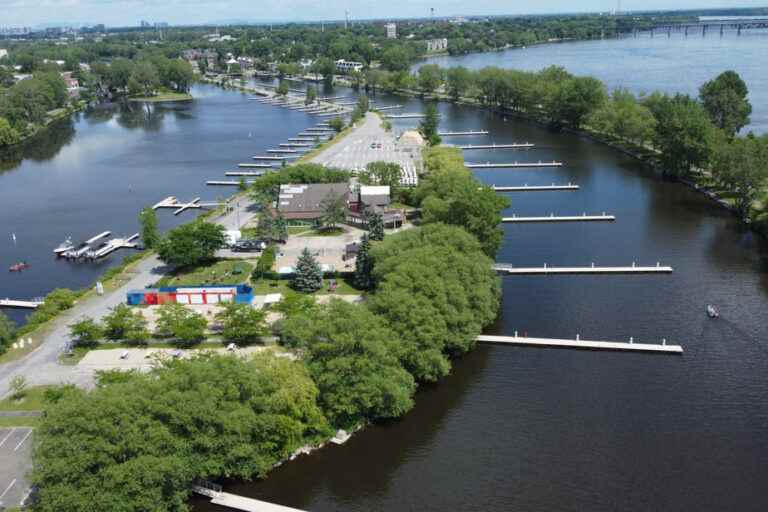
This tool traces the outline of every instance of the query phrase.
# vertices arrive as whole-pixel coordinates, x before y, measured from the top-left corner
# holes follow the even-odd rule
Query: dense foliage
[[[294,276],[291,282],[291,287],[297,291],[307,293],[312,293],[321,289],[323,284],[322,279],[323,274],[320,266],[314,257],[309,251],[308,248],[304,248],[301,253],[297,261],[294,271]]]
[[[16,325],[2,312],[0,312],[0,354],[4,353],[15,340],[15,335]]]
[[[94,510],[144,511],[149,510],[187,510],[186,502],[192,482],[198,478],[216,478],[222,476],[247,479],[265,474],[276,463],[289,455],[298,448],[329,435],[328,425],[316,404],[318,391],[302,364],[267,354],[260,354],[249,360],[208,354],[185,360],[172,360],[149,372],[121,374],[118,379],[104,374],[100,386],[89,392],[71,387],[58,390],[35,434],[35,465],[33,480],[40,490],[37,510],[44,512],[84,512]]]
[[[161,260],[170,265],[181,267],[189,267],[210,261],[214,258],[216,251],[224,247],[226,242],[225,231],[221,225],[198,221],[180,226],[171,230],[160,242],[157,247],[157,251]]]

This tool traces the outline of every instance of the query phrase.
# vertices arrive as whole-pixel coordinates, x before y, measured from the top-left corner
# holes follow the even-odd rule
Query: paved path
[[[31,468],[31,458],[33,430],[27,427],[15,427],[13,428],[0,428],[0,510],[4,510],[4,507],[18,507],[28,498],[30,491],[30,485],[26,477]]]
[[[90,387],[93,383],[94,369],[85,369],[58,363],[58,357],[64,349],[69,338],[69,324],[82,317],[102,318],[112,308],[126,300],[126,294],[129,290],[145,288],[155,282],[169,269],[155,255],[142,260],[132,269],[133,277],[121,287],[100,297],[96,296],[86,299],[55,319],[40,346],[28,355],[18,360],[0,365],[0,398],[9,393],[11,379],[17,375],[23,375],[31,386],[51,384],[71,383],[79,386]],[[232,201],[232,210],[220,217],[211,220],[231,231],[253,219],[256,214],[248,200],[242,199]]]

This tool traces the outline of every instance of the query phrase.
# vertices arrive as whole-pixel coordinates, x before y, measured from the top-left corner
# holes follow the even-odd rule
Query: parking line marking
[[[9,437],[13,434],[16,429],[16,427],[13,427],[2,441],[0,441],[0,447],[2,447]]]
[[[14,451],[17,451],[31,434],[32,433],[32,429],[30,429],[24,437],[17,445],[14,449]]]
[[[0,494],[0,499],[2,499],[5,495],[13,486],[16,482],[16,481],[15,477],[2,494]]]

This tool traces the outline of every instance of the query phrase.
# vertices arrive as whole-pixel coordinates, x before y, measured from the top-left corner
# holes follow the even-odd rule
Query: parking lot
[[[32,467],[31,461],[33,428],[25,427],[16,427],[12,428],[0,428],[0,509],[4,508],[19,507],[25,503],[30,493],[30,484],[28,478],[28,474]]]
[[[380,118],[374,114],[369,113],[366,118],[366,122],[351,134],[313,158],[312,162],[318,163],[327,167],[336,167],[350,170],[363,171],[369,162],[384,161],[398,163],[403,170],[403,176],[415,176],[420,164],[421,152],[410,145],[398,143],[392,132],[388,132],[382,127]]]

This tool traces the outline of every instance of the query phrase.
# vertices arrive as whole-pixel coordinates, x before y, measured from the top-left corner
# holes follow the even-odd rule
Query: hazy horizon
[[[357,1],[321,0],[289,0],[255,5],[247,0],[30,0],[0,0],[6,4],[0,26],[32,26],[58,24],[80,25],[102,23],[109,26],[137,26],[143,20],[153,23],[162,22],[177,25],[193,25],[237,20],[245,22],[307,22],[345,18],[345,11],[349,10],[351,19],[402,18],[428,17],[432,6],[436,17],[454,16],[546,14],[613,11],[619,7],[624,11],[638,10],[667,10],[760,7],[767,6],[765,0],[742,0],[737,5],[726,0],[681,0],[672,4],[658,0],[585,0],[577,4],[564,0],[541,0],[527,4],[512,4],[499,0],[480,0],[473,2],[469,11],[465,2],[450,0],[439,2],[420,0],[395,0],[385,3],[368,0]]]

